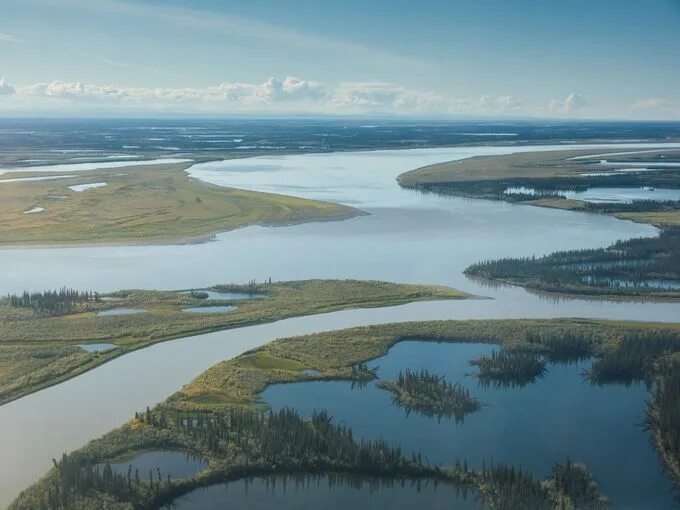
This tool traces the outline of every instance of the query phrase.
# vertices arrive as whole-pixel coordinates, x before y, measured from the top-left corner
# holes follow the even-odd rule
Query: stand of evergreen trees
[[[479,476],[484,501],[494,510],[515,510],[520,509],[543,510],[564,510],[568,509],[589,510],[608,510],[610,505],[607,499],[603,496],[588,470],[583,466],[568,459],[564,464],[555,464],[552,469],[550,478],[544,482],[537,480],[529,473],[517,468],[493,463],[489,467],[484,466]]]
[[[406,408],[409,413],[412,409],[429,417],[454,417],[457,422],[463,422],[464,416],[481,408],[480,402],[470,394],[468,390],[458,383],[450,383],[443,378],[424,369],[418,372],[407,369],[400,372],[396,381],[381,381],[378,386],[394,393],[393,401],[395,404]]]
[[[651,382],[657,372],[658,363],[663,357],[680,352],[680,338],[672,333],[661,331],[649,331],[649,332],[625,335],[613,346],[604,350],[588,372],[589,379],[597,384],[617,383],[630,384],[635,382],[644,381]]]
[[[64,287],[58,290],[51,290],[40,292],[31,292],[25,291],[21,294],[10,294],[7,298],[10,305],[15,307],[31,309],[37,313],[58,314],[71,312],[78,305],[101,302],[101,298],[98,292],[92,291],[81,291]]]
[[[680,359],[676,356],[664,362],[660,363],[659,374],[649,405],[646,418],[646,426],[654,436],[654,441],[666,465],[671,472],[675,481],[676,490],[680,493]]]
[[[615,295],[678,294],[680,290],[655,284],[654,280],[668,280],[680,283],[680,228],[665,230],[658,238],[644,238],[618,242],[607,248],[599,249],[561,251],[542,257],[506,258],[481,262],[471,265],[464,271],[467,275],[521,284],[530,287],[548,291],[582,293],[586,294],[603,293]]]
[[[496,387],[520,387],[534,382],[546,373],[546,364],[543,358],[535,353],[518,350],[504,351],[493,351],[490,356],[483,356],[475,360],[471,361],[471,365],[477,366],[478,370],[477,376],[482,384],[492,385]]]

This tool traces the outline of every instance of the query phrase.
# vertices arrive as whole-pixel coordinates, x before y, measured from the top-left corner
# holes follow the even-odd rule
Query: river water
[[[165,246],[78,247],[55,249],[0,249],[0,294],[65,286],[109,291],[123,288],[198,289],[218,283],[245,282],[251,279],[356,278],[448,285],[493,299],[412,304],[388,309],[352,310],[197,336],[160,344],[122,357],[74,379],[0,407],[0,447],[7,467],[0,478],[0,505],[4,505],[49,468],[50,458],[75,448],[121,424],[135,412],[164,399],[209,366],[278,337],[365,324],[404,320],[573,316],[668,321],[680,319],[680,305],[667,303],[625,303],[543,298],[515,287],[487,288],[465,278],[461,271],[471,263],[495,257],[537,255],[561,249],[600,247],[619,239],[654,235],[657,229],[600,215],[554,210],[490,201],[440,197],[399,188],[395,179],[400,173],[428,164],[480,155],[540,149],[535,147],[486,147],[365,152],[253,158],[196,165],[189,170],[192,176],[218,184],[335,201],[360,208],[370,214],[341,222],[313,223],[275,228],[255,226],[220,234],[210,243]]]

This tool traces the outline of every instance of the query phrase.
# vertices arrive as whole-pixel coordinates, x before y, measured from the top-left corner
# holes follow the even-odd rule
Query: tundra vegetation
[[[54,179],[54,173],[20,172],[0,175],[0,245],[117,244],[186,242],[209,239],[218,233],[253,224],[284,225],[314,221],[340,220],[363,214],[358,210],[341,205],[275,194],[255,192],[212,185],[189,177],[185,171],[192,163],[182,163],[147,165],[131,163],[128,167],[77,172],[65,178]],[[105,186],[78,192],[68,186],[106,182]],[[3,181],[24,178],[53,177],[47,180]],[[24,214],[35,207],[45,208],[38,214]]]
[[[566,199],[558,192],[565,191],[584,191],[590,188],[613,187],[636,188],[667,188],[680,189],[680,168],[660,166],[666,163],[678,161],[679,150],[661,150],[638,155],[633,151],[622,151],[618,154],[603,156],[603,149],[528,152],[494,156],[480,156],[457,161],[432,165],[404,173],[397,178],[401,186],[440,194],[502,200],[538,206],[611,214],[620,218],[651,224],[664,228],[680,226],[680,201],[666,201],[637,200],[630,203],[591,203],[576,199]],[[638,163],[643,170],[635,172],[635,167],[626,166],[625,171],[617,171],[621,164]],[[510,188],[532,190],[532,193],[507,193]],[[647,171],[645,162],[652,162],[651,171]],[[602,164],[602,157],[607,157],[606,163]]]
[[[126,353],[161,341],[231,328],[268,322],[296,316],[330,312],[348,308],[393,306],[415,301],[465,298],[469,295],[446,287],[397,284],[374,281],[336,280],[308,280],[293,282],[277,282],[269,284],[219,285],[210,290],[262,295],[262,299],[235,300],[211,299],[199,291],[168,291],[128,290],[101,295],[96,292],[65,289],[57,291],[27,292],[0,299],[0,404],[72,377]],[[232,305],[237,308],[229,312],[196,314],[182,311],[186,307]],[[116,348],[101,352],[88,352],[80,346],[98,343],[112,344]],[[101,315],[99,313],[119,308],[134,308],[145,312],[127,315]]]
[[[540,481],[517,467],[491,463],[476,471],[469,468],[466,459],[455,459],[450,467],[429,465],[417,452],[404,452],[381,441],[360,441],[345,427],[334,423],[325,411],[317,411],[307,420],[289,408],[274,412],[254,405],[267,385],[312,380],[370,378],[365,362],[385,354],[396,343],[403,340],[439,342],[480,342],[497,344],[502,352],[511,350],[539,357],[547,363],[594,357],[594,367],[600,362],[622,364],[617,376],[608,375],[607,382],[647,381],[652,389],[647,425],[661,455],[678,481],[678,461],[677,412],[680,387],[668,366],[680,357],[680,326],[672,324],[636,323],[573,319],[517,320],[442,321],[387,324],[281,339],[210,368],[163,403],[135,415],[128,423],[61,459],[45,477],[21,494],[10,508],[88,508],[106,503],[111,508],[156,508],[198,487],[255,475],[334,472],[375,477],[433,479],[474,490],[490,509],[536,508],[608,508],[608,502],[584,467],[571,460],[555,465],[548,479]],[[105,466],[119,458],[152,449],[182,450],[207,459],[207,467],[195,475],[177,480],[160,477],[158,472],[115,474]],[[634,351],[645,360],[643,369],[625,364]],[[606,383],[593,371],[586,376],[598,384]],[[427,386],[434,385],[432,374],[426,374]],[[420,377],[416,374],[414,384],[420,388]]]

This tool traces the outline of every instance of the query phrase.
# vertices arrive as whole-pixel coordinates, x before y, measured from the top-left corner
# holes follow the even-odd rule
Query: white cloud
[[[447,101],[439,95],[432,92],[423,92],[388,83],[378,82],[350,82],[342,84],[336,88],[331,97],[332,103],[341,108],[360,109],[372,111],[389,111],[419,113],[447,113],[448,107]]]
[[[629,109],[633,116],[641,118],[670,119],[677,119],[680,115],[680,102],[676,102],[660,98],[643,98],[629,105]]]
[[[588,106],[587,102],[581,94],[576,93],[572,93],[563,100],[557,99],[552,99],[549,104],[549,112],[553,114],[568,115],[574,114],[582,110]]]
[[[5,78],[0,78],[0,96],[7,96],[11,95],[15,93],[15,87],[6,81]]]
[[[300,113],[329,114],[394,114],[434,116],[461,115],[480,115],[491,116],[545,114],[545,109],[525,105],[511,95],[483,95],[477,98],[455,97],[431,91],[414,89],[388,82],[342,82],[334,86],[293,76],[282,78],[271,77],[259,83],[229,82],[203,87],[132,87],[113,85],[98,85],[58,80],[15,87],[1,80],[0,93],[12,96],[3,101],[3,110],[35,112],[48,111],[69,113],[86,112],[103,112],[123,115],[127,112],[211,113],[215,114],[234,113],[273,113],[277,114]],[[550,113],[564,115],[575,114],[585,107],[586,101],[578,94],[571,94],[563,100],[552,100]]]
[[[19,40],[13,36],[9,34],[2,32],[0,32],[0,42],[14,43],[19,42]]]

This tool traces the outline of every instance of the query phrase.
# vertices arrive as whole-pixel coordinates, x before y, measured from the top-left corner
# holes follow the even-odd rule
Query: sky
[[[0,116],[32,115],[71,116],[224,115],[228,114],[391,115],[440,118],[531,117],[680,120],[680,0],[419,0],[198,0],[2,0],[0,7]]]

